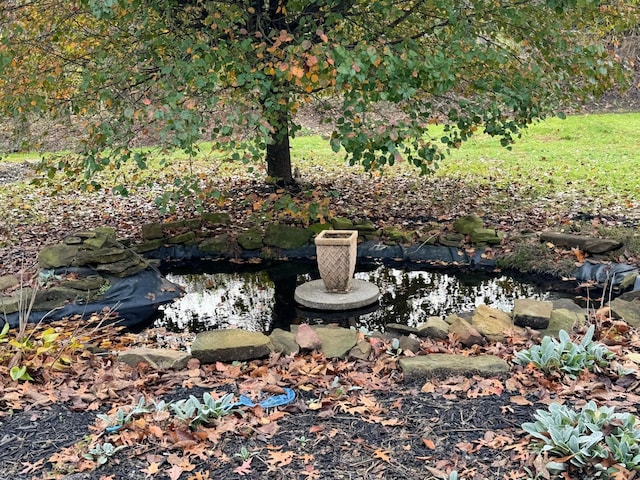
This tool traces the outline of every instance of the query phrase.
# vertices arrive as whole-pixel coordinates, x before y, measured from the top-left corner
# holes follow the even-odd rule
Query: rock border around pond
[[[510,372],[510,364],[495,355],[422,354],[421,341],[427,339],[449,339],[467,348],[492,342],[504,342],[509,335],[528,336],[558,336],[560,329],[569,332],[586,327],[587,312],[565,300],[551,301],[524,299],[509,313],[482,304],[467,316],[451,315],[445,318],[431,317],[417,327],[389,324],[385,333],[369,332],[365,335],[355,330],[332,325],[292,325],[291,331],[276,329],[268,335],[236,329],[224,329],[208,331],[197,334],[191,345],[191,353],[149,348],[128,350],[119,353],[120,359],[133,367],[142,361],[155,368],[183,368],[191,356],[203,363],[246,361],[268,357],[273,351],[287,356],[316,350],[329,358],[345,358],[368,361],[374,345],[389,344],[388,354],[399,357],[399,364],[406,380],[457,375],[505,376]],[[533,329],[528,324],[535,324],[540,329]]]

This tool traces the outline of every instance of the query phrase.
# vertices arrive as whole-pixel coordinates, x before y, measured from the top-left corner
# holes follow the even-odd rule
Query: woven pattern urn
[[[357,240],[358,232],[355,230],[323,230],[316,236],[315,241],[319,272],[327,292],[336,293],[346,293],[350,291],[352,287],[357,255]]]

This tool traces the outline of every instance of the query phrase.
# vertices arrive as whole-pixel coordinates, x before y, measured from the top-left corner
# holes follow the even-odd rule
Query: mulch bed
[[[226,434],[218,449],[232,462],[224,463],[217,459],[197,459],[194,469],[179,478],[195,478],[197,472],[209,472],[209,478],[224,479],[241,478],[233,469],[241,464],[241,460],[233,461],[235,455],[244,448],[255,453],[250,472],[241,476],[248,479],[276,478],[369,479],[416,479],[435,478],[428,468],[445,471],[453,468],[463,472],[481,472],[483,478],[502,479],[505,472],[513,468],[512,451],[499,448],[500,440],[491,448],[483,448],[471,454],[456,449],[456,444],[485,441],[490,444],[496,438],[520,439],[525,436],[519,424],[531,420],[536,407],[512,405],[506,394],[468,399],[448,400],[421,393],[417,387],[399,385],[392,391],[375,395],[381,406],[386,409],[385,422],[392,425],[363,421],[362,415],[343,413],[328,416],[312,411],[290,413],[279,420],[280,430],[268,440],[250,436]],[[84,439],[90,432],[87,428],[94,423],[96,412],[75,412],[66,404],[55,404],[48,408],[17,412],[0,421],[0,470],[6,479],[23,480],[42,477],[40,472],[29,472],[30,465],[47,467],[49,456]],[[66,475],[65,480],[96,479],[145,479],[150,477],[141,471],[147,464],[122,452],[95,471]],[[268,461],[269,451],[293,451],[293,461],[274,469]],[[201,393],[202,389],[180,391],[181,397]],[[161,474],[154,478],[167,478]]]

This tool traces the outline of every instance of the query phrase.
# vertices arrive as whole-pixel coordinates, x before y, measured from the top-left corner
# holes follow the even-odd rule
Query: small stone
[[[363,234],[366,233],[370,233],[377,230],[377,228],[375,224],[370,220],[364,220],[359,222],[355,222],[353,225],[353,229],[358,230],[358,232]]]
[[[125,363],[134,367],[141,362],[146,362],[153,368],[159,370],[174,369],[179,370],[185,368],[188,361],[191,357],[188,353],[175,350],[154,348],[135,348],[123,351],[118,354],[119,359]]]
[[[231,218],[229,214],[220,212],[221,213],[215,212],[203,212],[202,215],[202,221],[207,223],[211,225],[231,225]]]
[[[123,278],[129,276],[139,273],[147,268],[148,265],[144,261],[134,257],[133,257],[120,261],[100,264],[95,267],[96,271],[113,275]]]
[[[349,355],[350,357],[365,361],[369,358],[372,348],[370,342],[365,340],[361,340],[356,343],[356,345],[350,350]]]
[[[267,226],[263,240],[265,245],[284,249],[292,249],[301,247],[307,244],[311,237],[311,232],[305,229],[288,225],[280,224],[271,224]]]
[[[81,278],[74,279],[62,280],[59,283],[60,286],[77,290],[85,291],[98,290],[109,283],[103,276],[97,275],[89,275]]]
[[[396,323],[386,323],[385,326],[385,330],[389,332],[394,332],[402,334],[417,334],[419,330],[415,327],[405,325]]]
[[[77,266],[100,264],[107,264],[127,260],[134,256],[131,252],[117,247],[109,247],[96,250],[83,250],[79,251],[76,257],[76,262]],[[135,261],[139,261],[137,257]]]
[[[513,328],[513,323],[510,315],[498,309],[488,307],[487,305],[481,304],[475,309],[470,323],[475,327],[478,332],[492,342],[501,342],[505,340],[505,332]]]
[[[165,242],[163,238],[158,239],[150,240],[140,244],[136,244],[131,246],[132,250],[137,253],[145,253],[153,251],[158,249],[163,246]]]
[[[300,324],[297,329],[295,336],[296,341],[300,348],[304,350],[320,350],[322,347],[322,342],[320,338],[316,332],[307,324]]]
[[[253,227],[239,234],[237,237],[238,244],[245,250],[256,250],[262,248],[263,244],[263,233],[261,229],[256,227]]]
[[[333,217],[330,221],[332,225],[335,230],[353,230],[354,228],[353,222],[349,219],[345,217]]]
[[[413,336],[403,335],[399,340],[399,348],[403,352],[407,352],[407,351],[411,352],[415,354],[419,353],[421,349],[421,344],[419,340]]]
[[[322,347],[320,351],[328,358],[345,358],[353,347],[357,344],[357,332],[350,329],[332,326],[314,326],[313,328],[322,342]]]
[[[163,230],[165,232],[173,230],[177,230],[185,228],[185,224],[183,220],[175,220],[177,221],[172,221],[166,222],[162,224]]]
[[[493,245],[500,244],[504,236],[503,232],[488,228],[479,228],[474,230],[470,234],[470,240],[474,243],[480,243],[484,244]]]
[[[553,303],[549,301],[541,301],[533,299],[517,299],[514,301],[513,316],[514,324],[523,327],[529,327],[538,330],[546,329],[549,325],[550,320],[553,307]]]
[[[438,244],[451,247],[461,247],[463,243],[464,239],[464,235],[459,233],[447,233],[445,234],[441,234],[438,239]]]
[[[191,230],[196,230],[200,229],[202,224],[202,220],[199,218],[190,218],[192,219],[187,219],[184,221],[185,227]]]
[[[429,338],[440,339],[444,340],[448,338],[448,334],[449,324],[445,321],[439,317],[432,316],[427,319],[427,322],[419,326],[417,334],[421,337]]]
[[[485,338],[468,322],[461,317],[457,317],[449,327],[449,332],[455,334],[458,339],[464,346],[469,347],[475,345],[484,345],[486,342]]]
[[[275,351],[287,355],[296,354],[299,352],[300,348],[296,340],[296,335],[291,332],[276,328],[270,333],[269,337]]]
[[[510,369],[509,364],[504,360],[498,357],[491,355],[470,356],[446,354],[430,354],[411,357],[407,357],[399,359],[399,364],[404,374],[405,380],[428,377],[441,377],[461,375],[467,376],[474,375],[478,375],[486,377],[509,374]]]
[[[67,245],[80,245],[84,242],[84,238],[83,238],[79,236],[72,235],[74,236],[68,236],[63,239],[63,243]]]
[[[453,226],[454,230],[459,233],[463,235],[467,235],[478,229],[483,228],[484,224],[483,220],[478,216],[474,214],[470,214],[459,218],[454,221]]]
[[[97,250],[103,248],[107,243],[108,239],[106,235],[97,235],[94,237],[85,239],[83,243],[83,247],[88,248],[93,250]]]
[[[92,230],[93,233],[106,237],[108,242],[115,242],[117,239],[117,233],[115,227],[110,227],[104,226],[102,227],[97,227]]]
[[[16,286],[20,284],[20,280],[14,275],[10,274],[8,275],[4,275],[0,276],[0,292],[7,290]]]
[[[636,300],[627,301],[621,298],[617,298],[610,302],[611,311],[616,318],[623,320],[633,327],[636,328],[640,328],[640,301]]]
[[[586,316],[584,311],[582,312],[561,308],[554,308],[551,314],[549,325],[546,329],[540,331],[541,337],[550,336],[555,338],[559,338],[559,331],[563,330],[567,332],[572,332],[576,326],[583,326],[586,321]]]
[[[194,242],[196,240],[196,236],[195,232],[190,231],[173,236],[167,239],[167,243],[172,244],[185,244]]]
[[[146,224],[142,226],[141,234],[144,240],[150,240],[161,239],[163,236],[163,229],[162,224],[158,222]]]
[[[228,234],[224,234],[205,239],[201,242],[200,242],[198,246],[201,252],[211,255],[219,255],[224,256],[230,254],[232,247],[232,243]]]
[[[43,269],[56,268],[66,266],[71,266],[75,261],[80,247],[74,245],[57,244],[59,245],[54,245],[45,247],[38,253],[38,265]]]

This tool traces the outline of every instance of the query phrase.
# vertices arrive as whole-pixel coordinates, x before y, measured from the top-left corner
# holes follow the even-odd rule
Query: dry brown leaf
[[[391,450],[380,449],[376,449],[373,453],[373,457],[380,459],[386,463],[389,463],[391,459],[390,456],[392,452]]]

